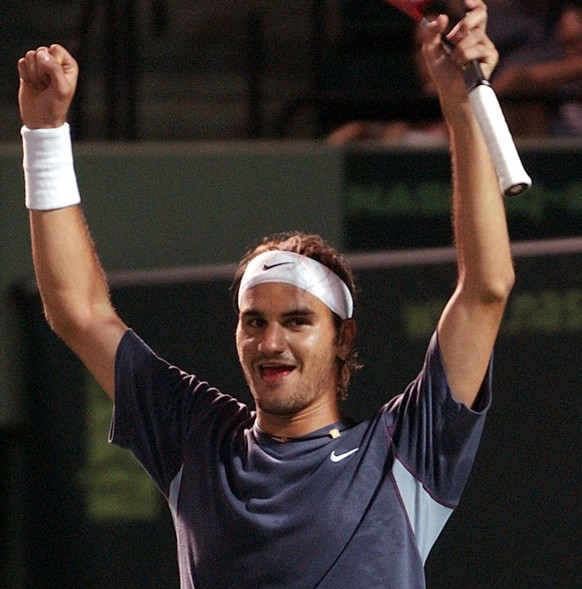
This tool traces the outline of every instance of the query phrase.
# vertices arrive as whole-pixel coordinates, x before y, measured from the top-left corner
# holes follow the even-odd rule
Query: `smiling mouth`
[[[261,377],[265,380],[270,381],[274,381],[282,379],[293,371],[295,367],[291,365],[264,364],[264,365],[259,366],[259,370]]]

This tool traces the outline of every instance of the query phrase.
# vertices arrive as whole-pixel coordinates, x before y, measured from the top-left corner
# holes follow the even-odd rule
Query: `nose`
[[[280,324],[274,322],[268,324],[263,330],[259,344],[259,350],[266,353],[280,353],[284,351],[286,346],[286,343],[284,330]]]

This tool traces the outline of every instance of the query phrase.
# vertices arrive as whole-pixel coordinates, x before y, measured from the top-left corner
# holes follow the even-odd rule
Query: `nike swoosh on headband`
[[[281,262],[277,263],[268,265],[267,264],[263,264],[263,270],[266,271],[267,271],[274,268],[279,266],[292,264],[294,262]]]

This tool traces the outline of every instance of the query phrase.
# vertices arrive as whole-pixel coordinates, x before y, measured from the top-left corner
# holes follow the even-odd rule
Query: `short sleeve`
[[[227,414],[235,415],[245,411],[243,406],[193,375],[188,374],[157,356],[132,330],[128,330],[122,339],[117,352],[115,374],[115,400],[109,438],[110,442],[132,451],[163,493],[168,496],[170,484],[180,469],[190,443],[194,440],[201,444],[206,443],[204,439],[213,428],[214,423],[228,423]]]
[[[428,347],[421,372],[405,391],[390,404],[390,425],[396,456],[404,466],[435,500],[444,505],[452,507],[457,505],[475,459],[491,398],[492,360],[489,366],[474,405],[471,409],[452,396],[442,361],[436,331]]]

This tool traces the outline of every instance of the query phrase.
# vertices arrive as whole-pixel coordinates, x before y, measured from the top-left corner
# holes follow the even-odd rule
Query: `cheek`
[[[240,328],[237,328],[235,338],[238,357],[240,362],[243,363],[245,357],[248,353],[250,339],[248,338]]]
[[[327,361],[330,359],[335,359],[336,352],[335,339],[335,333],[329,330],[317,330],[307,336],[290,343],[291,348],[301,352],[306,359],[313,359],[319,362]]]

